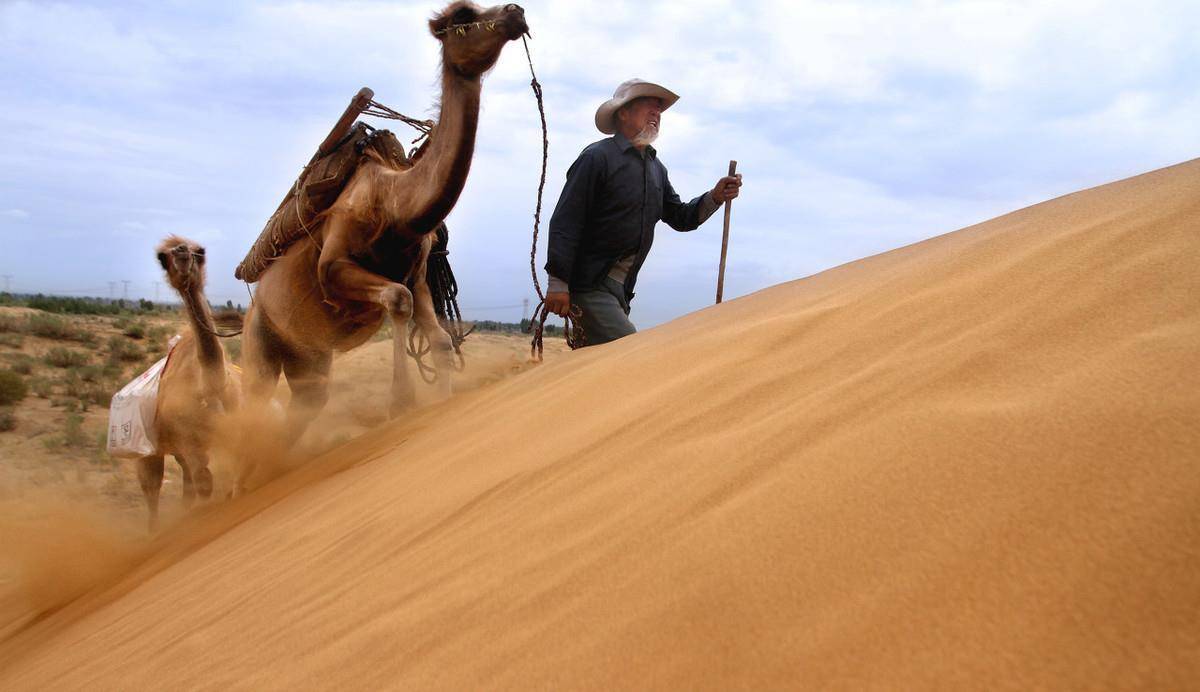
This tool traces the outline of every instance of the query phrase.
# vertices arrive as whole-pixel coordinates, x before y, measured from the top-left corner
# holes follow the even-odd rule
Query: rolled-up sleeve
[[[549,274],[570,284],[577,254],[593,204],[598,183],[602,180],[604,170],[601,155],[593,150],[584,150],[569,169],[564,186],[550,220],[548,240],[548,258],[545,268]]]
[[[683,204],[664,171],[663,186],[662,220],[677,231],[684,232],[694,230],[712,215],[720,205],[712,197],[710,192],[706,192]]]

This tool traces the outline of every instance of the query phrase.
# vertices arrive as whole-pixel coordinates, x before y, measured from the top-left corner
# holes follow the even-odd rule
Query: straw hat
[[[596,112],[595,119],[596,127],[603,133],[610,135],[616,133],[614,117],[618,109],[627,103],[639,97],[655,97],[662,100],[662,110],[666,110],[678,100],[679,96],[667,89],[659,85],[635,78],[622,83],[617,87],[612,98],[601,105]]]

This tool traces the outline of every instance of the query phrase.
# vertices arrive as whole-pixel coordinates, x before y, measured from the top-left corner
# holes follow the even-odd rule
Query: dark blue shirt
[[[613,136],[588,145],[567,172],[566,181],[549,224],[548,273],[567,282],[572,292],[598,288],[616,261],[631,255],[635,258],[625,280],[626,299],[632,299],[637,276],[653,242],[655,225],[660,219],[678,231],[691,231],[702,223],[700,208],[707,192],[684,204],[669,182],[667,171],[650,145],[640,153],[621,133]]]

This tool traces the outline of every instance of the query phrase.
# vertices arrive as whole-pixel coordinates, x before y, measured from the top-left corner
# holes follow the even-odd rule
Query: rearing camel
[[[472,160],[479,114],[482,75],[495,64],[504,45],[528,32],[523,10],[515,3],[483,9],[469,2],[454,2],[428,22],[432,33],[442,44],[442,85],[440,115],[427,146],[411,168],[400,170],[372,152],[358,167],[333,205],[319,217],[310,237],[294,242],[260,277],[254,303],[247,317],[243,348],[247,400],[261,404],[269,400],[282,370],[292,394],[287,414],[286,441],[294,442],[326,402],[332,352],[349,350],[367,341],[380,327],[386,315],[392,317],[394,365],[391,410],[393,417],[413,401],[414,391],[405,351],[409,319],[413,319],[430,339],[440,397],[450,394],[451,339],[438,323],[424,275],[433,230],[447,217],[462,191]]]

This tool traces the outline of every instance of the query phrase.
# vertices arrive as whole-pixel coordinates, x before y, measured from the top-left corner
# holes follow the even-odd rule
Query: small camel
[[[209,452],[218,414],[237,410],[240,397],[239,382],[227,372],[224,351],[217,337],[213,317],[204,293],[205,277],[205,249],[196,243],[177,236],[169,236],[157,247],[157,257],[166,273],[169,284],[181,296],[191,329],[176,342],[160,377],[155,425],[156,453],[139,459],[138,468],[139,480],[148,505],[150,529],[155,531],[158,521],[159,495],[163,480],[165,455],[171,454],[181,466],[183,477],[183,497],[185,506],[190,506],[198,494],[201,499],[209,499],[213,490],[213,477],[209,467]]]
[[[394,417],[414,401],[414,388],[406,361],[407,330],[410,317],[430,340],[440,398],[449,397],[452,341],[439,324],[424,276],[435,229],[447,217],[463,189],[472,160],[479,115],[482,75],[495,64],[504,45],[528,32],[523,10],[515,3],[483,9],[468,1],[450,4],[429,22],[430,31],[442,44],[442,87],[440,115],[429,142],[411,168],[401,169],[369,151],[333,205],[317,219],[309,237],[295,242],[261,274],[253,304],[247,315],[243,350],[247,403],[262,406],[271,398],[282,370],[291,391],[283,434],[285,443],[293,445],[327,401],[332,352],[349,350],[369,340],[389,314],[394,328],[390,414]],[[236,492],[253,469],[253,460],[246,460]]]

